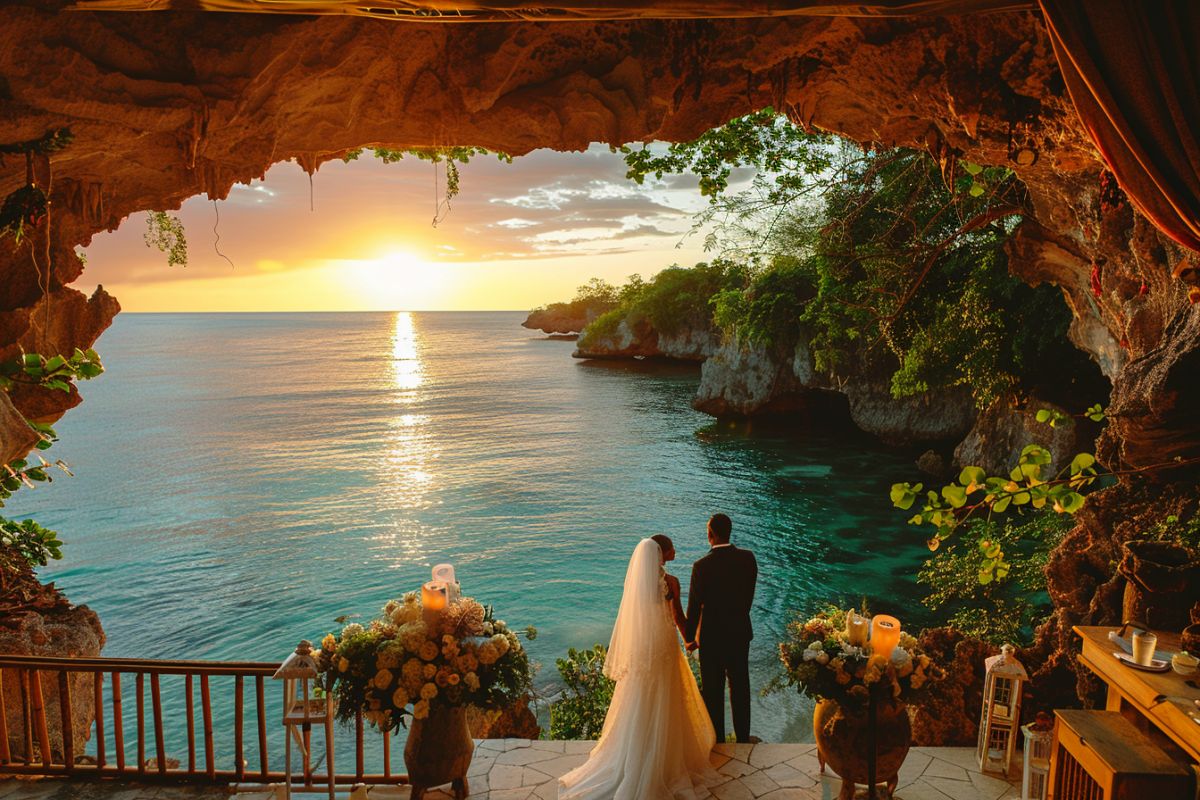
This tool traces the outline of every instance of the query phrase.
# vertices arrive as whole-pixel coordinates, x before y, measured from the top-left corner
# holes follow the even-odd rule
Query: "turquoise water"
[[[106,656],[279,661],[300,638],[319,639],[343,613],[368,618],[388,599],[420,585],[433,563],[453,562],[466,592],[492,604],[510,624],[540,629],[530,653],[543,665],[536,683],[548,695],[555,690],[554,660],[571,648],[608,640],[629,553],[641,537],[663,532],[675,539],[680,559],[670,567],[687,584],[691,562],[705,552],[704,523],[718,509],[734,518],[736,542],[757,552],[761,577],[754,618],[753,679],[760,688],[776,673],[775,645],[792,610],[869,597],[874,608],[916,622],[923,618],[912,576],[926,554],[921,539],[887,501],[889,483],[914,472],[910,458],[849,435],[722,426],[689,407],[699,375],[697,369],[572,360],[573,345],[520,328],[521,313],[121,315],[98,343],[108,373],[81,387],[86,402],[57,425],[62,441],[49,452],[70,462],[77,476],[13,496],[7,517],[35,516],[67,541],[64,560],[43,571],[73,599],[98,611],[108,634]],[[768,741],[811,739],[810,710],[796,694],[756,699],[753,732]],[[178,734],[180,700],[164,686],[171,728]]]

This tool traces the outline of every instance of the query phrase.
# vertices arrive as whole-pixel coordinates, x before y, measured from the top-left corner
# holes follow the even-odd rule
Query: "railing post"
[[[20,669],[19,678],[21,692],[23,723],[23,729],[24,761],[25,765],[31,765],[33,760],[33,718],[32,703],[30,695],[30,678],[28,669]]]
[[[258,742],[260,757],[260,778],[265,784],[268,780],[268,755],[266,721],[265,694],[265,676],[257,675],[256,681],[257,722],[258,728]]]
[[[205,743],[205,767],[207,776],[211,780],[215,780],[215,775],[212,715],[209,682],[209,675],[201,674],[200,679],[204,737]]]
[[[64,760],[65,767],[68,773],[74,772],[75,766],[73,715],[70,681],[70,673],[65,669],[59,671],[59,698]]]
[[[235,676],[235,769],[236,779],[240,782],[244,780],[243,731],[243,718],[244,714],[243,701],[243,678],[240,674]]]
[[[33,705],[33,711],[37,728],[38,742],[41,753],[42,766],[49,767],[52,761],[46,716],[45,701],[40,675],[40,670],[35,669],[30,672],[30,689]]]
[[[106,765],[103,698],[103,672],[98,670],[93,673],[93,696],[96,737],[96,758],[98,771],[102,771]]]
[[[115,671],[111,672],[112,682],[114,741],[117,763],[117,769],[119,773],[124,773],[125,769],[123,720],[120,672]]]
[[[144,673],[139,671],[136,675],[137,680],[136,689],[137,733],[137,772],[139,776],[145,776],[145,731],[144,708]]]
[[[193,775],[196,771],[195,734],[193,688],[193,675],[190,671],[185,677],[185,685],[186,699],[185,703],[187,720],[188,752],[188,773]]]
[[[161,708],[161,698],[159,678],[158,673],[151,673],[150,678],[156,747],[157,772],[160,776],[165,775],[167,770]]]

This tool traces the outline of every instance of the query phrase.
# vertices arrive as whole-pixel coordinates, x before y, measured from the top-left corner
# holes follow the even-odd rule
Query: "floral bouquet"
[[[411,592],[384,605],[381,615],[365,626],[352,622],[338,634],[327,634],[321,642],[320,664],[335,703],[338,720],[350,720],[361,710],[368,721],[383,731],[395,730],[403,724],[406,715],[424,720],[435,707],[471,706],[498,713],[531,690],[533,668],[518,636],[501,620],[494,619],[493,610],[467,597],[436,611],[423,609],[419,593]],[[523,632],[529,640],[537,635],[532,626]]]
[[[846,618],[854,612],[828,610],[806,620],[799,618],[788,626],[787,639],[778,646],[785,673],[775,686],[795,686],[803,694],[815,700],[831,699],[844,706],[865,702],[873,691],[898,701],[910,702],[946,675],[920,648],[915,638],[903,631],[890,657],[872,654],[869,643],[852,644]]]

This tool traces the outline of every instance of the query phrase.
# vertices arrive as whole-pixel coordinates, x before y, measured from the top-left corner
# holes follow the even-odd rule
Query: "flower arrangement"
[[[406,716],[424,720],[437,707],[473,706],[496,714],[531,690],[533,668],[518,636],[487,607],[468,597],[437,611],[423,609],[419,593],[411,592],[384,605],[381,615],[366,625],[351,622],[337,634],[327,634],[322,641],[319,662],[335,702],[337,719],[346,721],[362,711],[366,720],[381,730],[390,731],[402,726]],[[528,640],[537,637],[532,626],[523,632]]]
[[[873,691],[886,692],[886,696],[905,702],[915,700],[946,673],[922,651],[914,637],[902,632],[890,658],[872,654],[869,644],[852,644],[847,628],[848,611],[828,610],[807,619],[799,618],[788,626],[787,639],[778,646],[785,671],[777,685],[795,686],[803,694],[815,700],[831,699],[845,706],[865,702]]]

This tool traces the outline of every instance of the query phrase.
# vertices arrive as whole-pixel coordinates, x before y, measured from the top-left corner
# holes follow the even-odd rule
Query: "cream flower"
[[[363,633],[365,629],[360,623],[349,623],[342,629],[342,638],[344,639],[351,636],[355,636]]]
[[[438,687],[433,683],[426,683],[421,687],[420,696],[423,700],[427,701],[432,699],[438,695]]]
[[[478,690],[480,686],[480,681],[477,674],[472,671],[471,672],[467,672],[463,679],[466,686],[472,691]]]
[[[407,691],[402,687],[396,689],[392,696],[392,703],[396,708],[401,709],[408,705],[409,699]]]
[[[437,670],[437,666],[431,663],[425,663],[422,668],[422,674],[424,678],[429,679],[433,678],[436,674]]]
[[[413,710],[413,717],[416,719],[424,719],[428,717],[430,708],[428,700],[421,700],[414,705]]]
[[[478,652],[478,659],[481,664],[488,665],[495,663],[500,656],[496,646],[490,640],[480,646]]]

